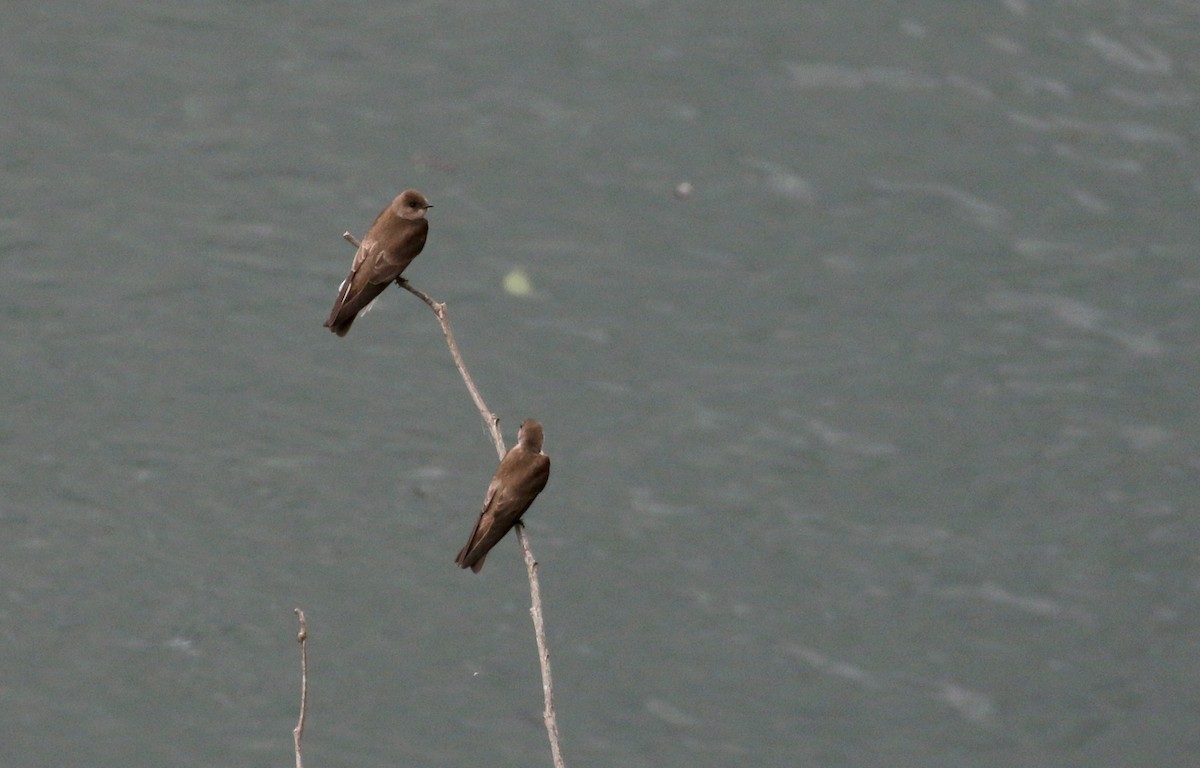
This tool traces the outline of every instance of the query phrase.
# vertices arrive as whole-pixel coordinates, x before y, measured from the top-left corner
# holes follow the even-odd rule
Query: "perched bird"
[[[464,568],[470,568],[477,573],[481,570],[488,552],[513,528],[546,485],[549,477],[550,459],[541,452],[544,436],[542,425],[536,420],[526,419],[520,427],[517,444],[506,453],[488,487],[481,514],[467,543],[457,555],[455,563]]]
[[[338,297],[324,326],[341,337],[347,334],[353,322],[393,280],[399,277],[406,267],[423,249],[428,231],[427,210],[432,207],[424,196],[416,190],[408,189],[403,192],[386,208],[381,212],[362,240],[354,258],[350,273],[340,286]]]

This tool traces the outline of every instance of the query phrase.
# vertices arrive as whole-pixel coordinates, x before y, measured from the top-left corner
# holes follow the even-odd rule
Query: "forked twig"
[[[530,586],[531,598],[530,612],[535,631],[535,640],[538,648],[544,698],[544,721],[548,736],[555,768],[565,768],[561,753],[553,695],[553,687],[548,646],[546,640],[536,560],[533,555],[522,523],[518,522],[515,527],[517,536],[523,551]],[[467,369],[452,332],[445,303],[436,301],[402,277],[396,279],[396,283],[428,305],[437,317],[452,356],[463,380],[492,437],[498,456],[502,461],[506,452],[504,441],[499,426],[499,417],[488,408]],[[359,240],[346,231],[342,237],[357,248],[360,244]]]

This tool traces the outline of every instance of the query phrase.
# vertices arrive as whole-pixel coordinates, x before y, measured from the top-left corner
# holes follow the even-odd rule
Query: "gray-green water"
[[[526,415],[545,423],[553,478],[527,519],[541,571],[568,766],[1186,766],[1196,759],[1200,705],[1198,353],[1200,15],[1192,2],[654,3],[9,3],[0,26],[0,259],[4,274],[0,360],[0,765],[275,766],[290,764],[299,682],[293,606],[309,613],[312,707],[305,752],[310,766],[549,765],[525,579],[515,542],[503,541],[479,577],[454,568],[496,460],[428,309],[395,288],[340,341],[320,327],[353,254],[341,231],[361,232],[397,190],[415,185],[434,201],[429,245],[407,275],[449,307],[465,357],[510,440]],[[536,296],[513,298],[500,285],[515,267],[529,274]]]

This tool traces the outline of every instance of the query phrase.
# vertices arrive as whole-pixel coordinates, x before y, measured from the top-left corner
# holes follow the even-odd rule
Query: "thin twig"
[[[445,304],[436,301],[422,291],[413,286],[404,277],[398,277],[396,283],[420,299],[432,309],[440,324],[446,339],[450,351],[473,400],[491,434],[498,455],[502,460],[505,453],[504,441],[499,428],[499,417],[488,408],[467,369],[451,329]],[[345,232],[342,237],[358,248],[361,242],[350,233]]]
[[[543,684],[544,704],[544,720],[549,740],[555,768],[565,768],[561,753],[553,694],[553,688],[548,645],[546,640],[536,560],[533,555],[522,522],[516,525],[516,533],[524,554],[531,594],[531,606],[530,613],[533,621]],[[445,304],[436,301],[401,277],[396,280],[397,284],[419,298],[432,309],[440,324],[452,356],[471,396],[492,437],[498,456],[502,461],[506,451],[499,425],[499,418],[486,405],[466,367],[451,329]],[[360,245],[359,240],[346,231],[342,237],[356,247]]]
[[[531,590],[531,605],[530,612],[535,631],[535,637],[539,652],[539,659],[543,684],[544,704],[544,721],[550,743],[554,768],[565,768],[561,753],[553,693],[553,687],[549,653],[541,607],[540,587],[537,572],[537,563],[528,543],[523,524],[519,522],[516,526],[516,534],[523,550]]]
[[[499,417],[488,409],[466,367],[451,330],[445,303],[437,302],[403,278],[397,278],[396,283],[423,301],[434,311],[441,326],[451,353],[467,388],[491,434],[498,455],[502,460],[506,451],[499,425]]]
[[[304,613],[300,608],[294,609],[299,621],[299,631],[297,637],[300,647],[302,677],[301,682],[301,703],[298,723],[293,732],[296,764],[296,768],[303,768],[301,744],[307,716],[307,653],[306,649],[307,631],[307,626]]]

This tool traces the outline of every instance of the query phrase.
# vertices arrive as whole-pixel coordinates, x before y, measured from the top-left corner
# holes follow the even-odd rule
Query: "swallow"
[[[352,324],[390,283],[397,279],[424,247],[428,231],[427,210],[432,206],[420,192],[409,188],[398,195],[390,205],[381,212],[364,237],[357,251],[349,274],[340,286],[337,299],[324,326],[342,338],[348,333]]]
[[[481,514],[467,543],[458,554],[455,562],[462,568],[470,568],[475,574],[481,570],[488,552],[514,527],[547,484],[550,470],[550,459],[541,451],[544,438],[543,427],[537,420],[526,419],[520,427],[517,444],[507,452],[496,471],[487,490]]]

